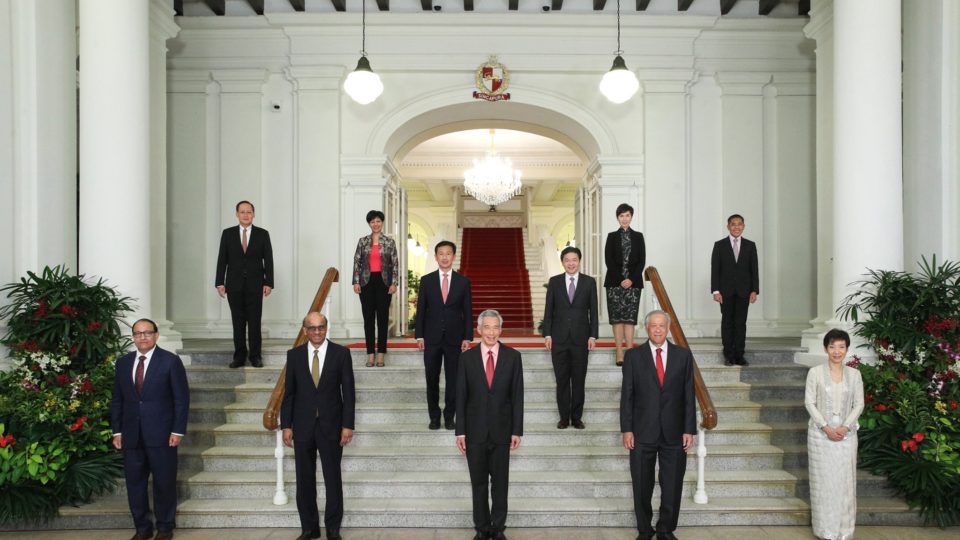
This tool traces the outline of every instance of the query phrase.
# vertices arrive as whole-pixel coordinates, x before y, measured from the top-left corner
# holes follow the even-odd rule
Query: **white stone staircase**
[[[751,367],[723,367],[717,344],[707,342],[692,345],[718,410],[719,426],[707,435],[706,479],[709,504],[699,505],[691,500],[696,480],[696,456],[689,455],[680,525],[802,525],[810,522],[806,493],[805,413],[802,404],[804,368],[792,363],[795,347],[748,348]],[[455,450],[453,431],[428,431],[421,356],[414,348],[390,351],[385,368],[365,368],[363,351],[353,352],[358,398],[355,440],[344,452],[345,527],[471,527],[470,481],[464,457]],[[275,486],[274,434],[260,427],[261,413],[284,361],[285,345],[275,341],[265,346],[265,368],[229,369],[228,342],[195,340],[184,345],[193,363],[188,368],[192,400],[189,433],[180,452],[178,527],[297,527],[292,451],[286,448],[285,475],[288,505],[272,505]],[[620,369],[613,365],[613,352],[604,348],[590,355],[584,418],[587,430],[557,430],[552,367],[545,350],[524,348],[525,430],[522,447],[511,456],[510,509],[508,527],[571,526],[634,527],[634,518],[627,453],[621,447],[618,420]],[[915,524],[919,522],[903,501],[891,497],[882,480],[861,472],[859,491],[859,524]],[[129,528],[131,522],[122,489],[115,495],[84,506],[67,508],[46,528]]]

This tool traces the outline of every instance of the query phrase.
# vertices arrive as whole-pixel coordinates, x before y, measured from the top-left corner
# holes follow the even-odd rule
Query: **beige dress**
[[[810,416],[808,431],[808,454],[812,528],[817,537],[835,540],[852,538],[856,519],[856,503],[857,439],[858,419],[864,407],[864,395],[862,379],[858,370],[844,365],[841,382],[836,383],[831,379],[828,363],[810,369],[807,376],[805,394],[805,406]],[[849,431],[841,442],[831,441],[821,429],[825,425],[848,427]]]

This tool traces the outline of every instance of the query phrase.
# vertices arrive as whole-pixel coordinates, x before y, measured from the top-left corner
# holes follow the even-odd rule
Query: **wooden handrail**
[[[277,429],[280,410],[285,391],[285,373],[286,365],[281,372],[264,411],[262,423],[265,429],[272,431]],[[339,271],[331,266],[326,272],[308,312],[319,312],[327,298],[332,287],[332,284],[339,281]],[[293,347],[297,347],[304,344],[307,340],[306,334],[298,331]]]
[[[659,274],[655,267],[650,266],[645,269],[644,274],[646,280],[650,282],[662,310],[670,315],[671,322],[670,330],[676,344],[689,350],[689,345]],[[708,390],[702,378],[699,368],[694,359],[694,378],[695,394],[701,410],[703,428],[709,430],[716,427],[718,420],[717,413]]]

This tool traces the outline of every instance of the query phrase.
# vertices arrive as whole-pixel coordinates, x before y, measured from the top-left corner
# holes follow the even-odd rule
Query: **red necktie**
[[[663,386],[665,371],[664,373],[664,368],[662,356],[662,349],[657,347],[656,352],[656,366],[659,383],[661,387]]]
[[[449,283],[448,274],[444,273],[443,275],[441,293],[442,291],[442,299],[444,304],[446,304],[449,291]]]
[[[247,251],[248,242],[247,229],[248,228],[243,228],[242,231],[242,249],[244,253]]]
[[[494,374],[494,358],[492,350],[488,351],[488,356],[486,364],[486,375],[488,387],[492,389],[492,385]]]
[[[142,394],[143,385],[144,377],[144,363],[147,356],[141,355],[136,369],[135,376],[135,386],[138,394]]]

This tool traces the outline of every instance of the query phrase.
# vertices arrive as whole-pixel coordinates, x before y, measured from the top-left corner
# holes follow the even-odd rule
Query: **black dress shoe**
[[[661,533],[657,533],[657,540],[677,540],[677,537],[671,532],[659,532]]]
[[[311,531],[303,531],[300,536],[298,536],[296,540],[306,540],[320,538],[321,534],[319,530],[313,530]]]
[[[636,540],[653,540],[654,536],[654,534],[650,533],[641,533],[637,536]]]
[[[454,430],[456,426],[455,421],[456,420],[446,420],[444,426],[446,430]]]
[[[569,427],[569,421],[567,420],[560,420],[557,424],[557,428],[560,429],[565,429]]]
[[[585,424],[580,420],[573,420],[571,423],[574,428],[577,429],[585,429]]]
[[[724,356],[724,365],[727,366],[732,366],[735,364],[734,360],[727,356]]]
[[[734,362],[738,365],[743,366],[747,366],[750,364],[743,357],[740,357]]]
[[[157,533],[155,540],[172,540],[174,535],[173,531],[162,531]]]
[[[486,532],[482,531],[476,531],[475,536],[474,535],[473,540],[485,540],[489,538],[488,534]]]
[[[131,538],[131,540],[148,540],[154,536],[154,530],[149,530],[151,531],[141,532],[137,531]]]
[[[263,364],[262,359],[258,357],[259,358],[251,358],[250,361],[252,366],[256,368],[262,368]]]
[[[436,430],[440,429],[441,425],[440,420],[438,419],[436,420],[431,420],[428,426],[430,430]]]
[[[339,528],[335,529],[327,528],[327,536],[328,540],[342,540],[342,536],[340,535]]]
[[[243,359],[234,359],[229,365],[230,368],[238,368],[244,366],[245,362]]]
[[[507,538],[504,533],[503,531],[499,531],[493,534],[489,537],[495,540],[506,540]]]

